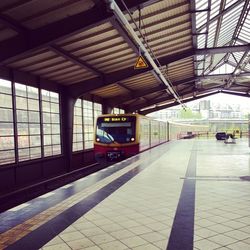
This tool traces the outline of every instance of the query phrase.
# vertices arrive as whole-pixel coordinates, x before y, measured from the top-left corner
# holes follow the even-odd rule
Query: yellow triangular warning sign
[[[136,69],[147,68],[148,66],[148,65],[145,60],[142,56],[139,56],[137,59],[136,64],[135,62],[134,69]]]

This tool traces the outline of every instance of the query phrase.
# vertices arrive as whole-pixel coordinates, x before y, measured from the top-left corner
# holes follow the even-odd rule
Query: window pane
[[[14,134],[13,129],[13,123],[0,123],[0,136],[12,135]]]
[[[11,94],[12,92],[11,86],[11,82],[6,80],[0,79],[0,93],[2,93]]]
[[[52,130],[53,134],[60,134],[60,125],[58,124],[52,124]]]
[[[29,129],[30,135],[40,135],[40,124],[29,124]]]
[[[74,119],[74,124],[82,124],[82,117],[78,116],[75,116]]]
[[[19,157],[19,161],[29,160],[30,159],[29,154],[29,148],[25,148],[27,149],[19,149],[18,152]]]
[[[34,148],[30,148],[30,157],[31,159],[40,158],[41,156],[41,148],[40,147],[36,147]]]
[[[60,120],[59,115],[60,114],[51,114],[51,123],[59,123]]]
[[[54,113],[59,113],[59,104],[57,103],[51,103],[51,112]]]
[[[45,146],[44,149],[44,155],[47,156],[51,156],[52,154],[52,146]]]
[[[22,97],[16,97],[16,108],[18,109],[22,109],[27,110],[27,99]]]
[[[1,94],[0,92],[0,107],[12,108],[12,96],[4,94]]]
[[[75,133],[82,133],[82,125],[75,125],[74,130]]]
[[[83,135],[81,134],[75,134],[76,138],[75,136],[75,141],[78,142],[79,142],[83,141]]]
[[[21,84],[17,83],[15,83],[15,92],[17,96],[20,96],[27,97],[26,85]]]
[[[82,116],[82,108],[80,107],[75,107],[74,111],[74,115],[77,116]]]
[[[41,144],[41,140],[40,136],[36,135],[33,136],[33,135],[29,137],[30,141],[30,147],[40,146]]]
[[[28,99],[28,106],[29,110],[39,111],[39,101],[38,100]]]
[[[29,122],[32,123],[40,123],[40,119],[39,112],[34,112],[30,111],[29,114]]]
[[[0,121],[13,121],[13,111],[12,109],[0,108]]]
[[[93,148],[93,142],[85,142],[85,149],[88,149]]]
[[[75,107],[80,107],[81,108],[82,107],[82,103],[81,99],[77,99],[76,104],[75,102]]]
[[[43,101],[42,104],[43,112],[50,112],[50,102],[47,102]]]
[[[29,98],[38,99],[38,88],[27,86],[28,96]]]
[[[83,142],[79,142],[75,143],[75,146],[76,150],[83,150]]]
[[[18,123],[17,125],[18,135],[28,135],[29,133],[29,128],[27,123]]]
[[[18,147],[20,148],[24,148],[29,147],[29,136],[18,136]]]
[[[23,110],[17,110],[17,121],[20,122],[28,122],[28,112]]]
[[[52,144],[52,140],[51,135],[44,135],[44,145],[51,145]]]
[[[52,92],[50,92],[50,98],[51,96],[50,101],[52,102],[59,103],[59,97],[58,93]]]
[[[4,137],[0,136],[0,150],[3,150],[14,149],[14,137],[12,136],[8,136]],[[2,152],[1,153],[2,155]]]
[[[41,90],[41,94],[42,100],[50,101],[50,92],[45,90]]]
[[[51,123],[51,114],[49,113],[43,113],[43,123]]]
[[[60,135],[52,135],[52,144],[60,144]]]
[[[56,155],[61,154],[61,146],[59,145],[53,145],[53,155]]]
[[[52,129],[51,131],[52,128],[52,125],[50,124],[43,124],[43,133],[46,134],[51,134],[52,133]]]
[[[0,165],[11,163],[14,163],[15,161],[15,154],[14,150],[10,150],[6,151],[0,151]]]

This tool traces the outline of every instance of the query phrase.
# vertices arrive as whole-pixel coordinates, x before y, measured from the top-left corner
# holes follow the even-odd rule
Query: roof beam
[[[82,60],[65,50],[56,45],[50,45],[49,48],[57,54],[74,63],[82,67],[87,70],[92,72],[96,75],[101,76],[99,77],[104,77],[104,74],[100,71],[96,69],[92,66]]]
[[[33,1],[34,0],[18,0],[17,2],[16,0],[13,4],[10,0],[9,3],[10,1],[9,5],[5,5],[5,6],[0,8],[0,12],[2,13],[10,10],[21,6]]]
[[[126,86],[122,83],[121,82],[117,82],[116,84],[126,90],[131,93],[133,91],[131,89]]]
[[[18,22],[11,18],[6,15],[2,14],[0,14],[0,22],[2,23],[6,26],[12,29],[13,30],[14,30],[18,33],[22,34],[26,34],[28,30],[24,27]]]
[[[131,49],[137,54],[139,54],[139,50],[138,48],[133,41],[129,36],[126,31],[120,24],[114,17],[113,19],[111,19],[112,26],[113,26],[124,39],[128,44]]]
[[[135,93],[131,93],[131,95],[127,96],[120,96],[116,98],[112,98],[112,100],[108,100],[107,103],[111,106],[113,106],[122,105],[122,104],[137,98],[143,97],[159,91],[166,90],[166,86],[160,85],[161,86],[154,87],[150,89],[137,91]],[[195,78],[190,78],[186,79],[174,82],[171,84],[176,87],[190,83],[194,83]]]
[[[101,1],[99,3],[89,10],[81,13],[76,14],[50,24],[44,26],[34,30],[29,30],[26,38],[21,34],[12,38],[0,42],[0,65],[3,65],[18,59],[19,57],[29,53],[38,49],[54,43],[60,40],[71,36],[72,35],[90,28],[95,27],[100,24],[108,21],[114,14],[106,10],[106,4]],[[126,3],[129,9],[137,8],[138,6],[147,4],[151,4],[160,0],[139,0],[135,1],[129,0]],[[27,37],[29,38],[27,42]]]
[[[213,75],[206,75],[196,76],[196,79],[204,79],[219,78],[230,78],[234,75],[230,74],[215,74]],[[244,72],[242,73],[241,73],[238,75],[236,76],[239,77],[250,76],[250,72]]]
[[[131,112],[135,112],[134,111],[142,109],[149,106],[155,105],[155,104],[163,102],[170,97],[171,100],[175,100],[175,98],[168,94],[166,94],[168,95],[158,99],[152,99],[149,101],[145,103],[138,105],[134,106],[136,105],[129,105],[126,107],[126,111],[127,110]]]
[[[239,74],[241,72],[242,68],[241,68],[243,65],[245,59],[248,54],[248,51],[245,51],[245,52],[238,63],[234,70],[232,74],[233,76],[238,75],[238,71],[237,73],[238,69],[240,71]]]
[[[222,90],[221,93],[229,94],[243,97],[248,97],[249,99],[250,95],[249,93],[242,93],[225,90]]]
[[[176,105],[179,105],[179,103],[175,101],[176,100],[172,97],[166,96],[156,100],[152,100],[146,103],[135,106],[128,105],[130,106],[126,107],[129,112],[131,112],[138,111],[147,107],[148,107],[159,104],[159,103],[169,101],[176,102]],[[190,90],[186,90],[185,92],[181,93],[180,94],[181,99],[182,101],[186,99],[184,98],[188,98],[184,96],[188,95],[193,94],[194,90],[192,89]],[[220,90],[221,88],[221,86],[217,86],[204,90],[207,91],[216,90]],[[198,93],[200,92],[196,90],[198,96],[205,92]]]
[[[184,85],[190,83],[194,83],[195,79],[195,77],[189,77],[191,78],[187,78],[182,80],[176,81],[172,83],[173,85],[173,86],[177,87],[181,85]]]
[[[191,24],[192,34],[195,34],[196,32],[196,16],[195,9],[196,11],[195,5],[196,5],[195,1],[190,1],[191,9]],[[197,49],[197,36],[193,35],[192,36],[192,45],[195,50]],[[198,74],[197,73],[197,71],[195,68],[194,70],[194,75]],[[196,59],[196,55],[194,59],[195,61]]]
[[[69,90],[72,96],[78,97],[86,93],[95,89],[107,86],[131,77],[140,75],[140,74],[152,71],[152,67],[149,66],[147,69],[134,70],[134,67],[130,67],[115,72],[109,73],[105,75],[105,80],[104,80],[100,78],[96,78],[76,83],[70,86],[69,85]],[[194,54],[194,50],[187,50],[180,53],[176,53],[165,57],[159,58],[159,60],[162,65],[166,64],[180,60],[190,56]]]
[[[250,50],[250,44],[246,44],[248,45],[243,45],[229,46],[217,47],[211,48],[197,49],[195,53],[197,55],[210,55],[214,54],[229,53],[237,52],[248,51]]]
[[[161,85],[147,90],[142,90],[134,92],[127,96],[120,96],[116,98],[112,98],[112,100],[107,101],[108,105],[113,106],[121,105],[122,104],[126,102],[131,101],[134,99],[140,98],[151,94],[156,92],[161,91],[166,89],[167,88]]]
[[[167,89],[161,85],[147,90],[141,90],[131,94],[128,96],[120,96],[109,101],[107,101],[108,104],[112,106],[122,105],[123,103],[131,101],[138,98],[144,97],[151,94]]]
[[[171,102],[173,103],[169,103],[165,105],[159,106],[157,106],[153,108],[147,109],[143,111],[140,111],[140,114],[144,115],[157,111],[168,108],[179,105],[179,103],[175,102]],[[202,96],[198,96],[186,99],[187,100],[182,100],[183,103],[185,103],[195,100],[210,96],[215,94],[219,93],[219,91],[215,91],[210,93],[209,93],[201,95]]]

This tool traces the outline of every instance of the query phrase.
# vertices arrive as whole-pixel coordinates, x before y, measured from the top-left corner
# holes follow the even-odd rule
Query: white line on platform
[[[26,203],[22,204],[13,208],[12,208],[7,211],[11,211],[14,212],[19,210],[30,205],[29,203]]]

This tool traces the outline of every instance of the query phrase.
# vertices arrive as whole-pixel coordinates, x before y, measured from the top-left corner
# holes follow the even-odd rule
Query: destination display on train
[[[106,122],[126,122],[130,121],[130,118],[128,117],[107,117],[103,118],[103,121]]]

